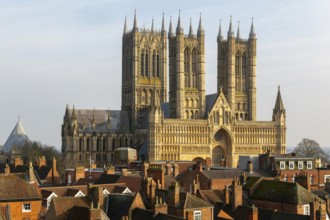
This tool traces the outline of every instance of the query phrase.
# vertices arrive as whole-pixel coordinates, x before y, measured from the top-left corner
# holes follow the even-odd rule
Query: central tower
[[[205,118],[205,32],[200,18],[197,35],[194,35],[191,23],[190,21],[189,35],[185,35],[181,25],[180,14],[179,16],[175,35],[172,29],[172,23],[170,20],[170,25],[168,37],[169,39],[169,72],[170,86],[169,90],[170,116],[171,118],[186,119],[200,119]]]

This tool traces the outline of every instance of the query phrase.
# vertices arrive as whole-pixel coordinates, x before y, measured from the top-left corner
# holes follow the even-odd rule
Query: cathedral
[[[68,163],[73,165],[89,163],[90,158],[100,166],[114,163],[114,151],[119,148],[133,148],[137,150],[139,159],[151,162],[158,161],[200,161],[215,166],[223,166],[236,167],[240,156],[254,156],[267,152],[286,153],[286,114],[279,87],[271,121],[256,121],[256,35],[252,21],[250,32],[247,39],[240,37],[239,26],[235,36],[230,19],[226,40],[223,35],[220,24],[217,40],[217,93],[205,95],[205,31],[200,17],[196,34],[191,24],[188,33],[183,32],[180,14],[175,28],[171,21],[167,32],[163,15],[161,30],[155,29],[153,20],[150,29],[138,27],[137,17],[135,13],[133,27],[129,30],[125,21],[122,39],[122,101],[121,110],[78,109],[66,107],[62,128],[62,150]]]

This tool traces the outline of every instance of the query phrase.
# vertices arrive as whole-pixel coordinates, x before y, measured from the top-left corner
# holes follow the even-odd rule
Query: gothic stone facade
[[[220,24],[217,40],[218,44],[218,62],[217,85],[218,89],[216,94],[205,95],[205,31],[200,18],[196,35],[190,23],[188,34],[184,34],[180,16],[174,33],[171,20],[168,33],[165,29],[165,22],[163,17],[161,30],[155,30],[153,20],[151,29],[139,29],[135,15],[133,29],[127,31],[126,20],[124,25],[122,59],[122,109],[117,111],[72,109],[67,107],[62,128],[62,150],[66,157],[68,162],[87,162],[90,158],[100,165],[112,163],[114,149],[121,147],[130,147],[138,149],[140,158],[149,161],[177,161],[208,160],[215,166],[223,164],[224,159],[228,166],[237,166],[240,155],[256,155],[267,152],[286,153],[286,115],[280,92],[278,90],[272,121],[256,121],[256,36],[252,22],[248,40],[241,38],[238,27],[236,37],[233,33],[231,20],[226,40],[222,35]],[[167,66],[169,74],[169,80],[167,80]]]

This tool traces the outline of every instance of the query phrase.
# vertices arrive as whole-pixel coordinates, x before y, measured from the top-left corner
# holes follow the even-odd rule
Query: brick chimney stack
[[[10,168],[8,164],[6,162],[6,165],[4,169],[4,173],[6,174],[10,174]]]
[[[170,203],[169,205],[173,207],[178,203],[179,203],[180,199],[180,194],[179,187],[177,182],[172,182],[172,184],[169,188],[170,198]]]
[[[232,206],[232,211],[235,212],[237,208],[237,207],[242,205],[242,186],[239,181],[237,177],[234,177],[232,183],[232,196],[231,200]]]
[[[246,168],[249,173],[253,173],[253,164],[250,160],[249,162],[248,160]]]
[[[85,177],[85,170],[84,166],[77,166],[75,169],[75,180],[74,178],[75,182],[73,183],[75,183],[80,179],[84,179]]]
[[[258,208],[253,205],[251,205],[253,206],[249,208],[249,213],[248,220],[258,220]]]
[[[42,156],[38,158],[38,165],[39,167],[46,166],[46,160],[45,156]]]

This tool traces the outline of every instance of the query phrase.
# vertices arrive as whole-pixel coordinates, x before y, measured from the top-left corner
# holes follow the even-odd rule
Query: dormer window
[[[294,161],[289,161],[289,169],[292,169],[290,170],[294,169]]]
[[[280,161],[280,168],[281,170],[285,169],[285,161]]]
[[[312,161],[307,161],[307,169],[312,169]]]

